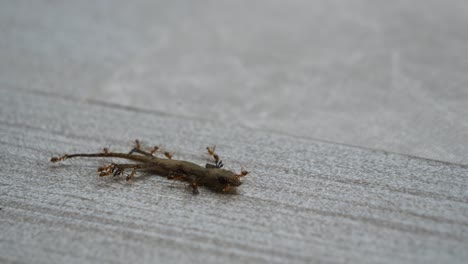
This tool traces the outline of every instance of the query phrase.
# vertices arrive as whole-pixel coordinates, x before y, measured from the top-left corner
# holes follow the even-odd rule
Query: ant
[[[172,159],[174,153],[164,152],[166,159],[157,157],[156,154],[161,147],[155,146],[150,152],[141,149],[141,145],[139,140],[135,140],[135,147],[128,153],[111,152],[108,148],[104,148],[102,153],[76,154],[69,154],[58,157],[52,157],[50,161],[54,163],[77,157],[112,157],[130,160],[138,163],[119,164],[113,163],[98,168],[99,176],[107,176],[112,175],[117,176],[124,175],[124,170],[131,169],[131,173],[126,175],[126,180],[130,181],[138,171],[149,171],[155,174],[167,177],[168,179],[185,181],[189,183],[192,188],[193,194],[199,194],[198,186],[205,186],[213,190],[221,192],[230,192],[231,188],[242,185],[241,178],[246,176],[249,172],[241,169],[241,173],[237,174],[229,170],[223,169],[224,165],[215,151],[215,147],[207,147],[208,154],[214,158],[215,164],[208,163],[203,167],[188,161],[178,160]]]
[[[221,168],[225,165],[222,162],[219,158],[219,157],[215,152],[216,145],[212,147],[207,147],[208,154],[214,158],[215,162],[215,164],[214,165],[210,164],[205,165],[208,166],[212,168]]]

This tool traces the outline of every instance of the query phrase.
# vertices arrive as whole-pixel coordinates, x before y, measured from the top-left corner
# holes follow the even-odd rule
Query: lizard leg
[[[141,154],[145,156],[152,157],[154,157],[154,154],[158,151],[159,147],[157,146],[153,147],[153,149],[149,152],[143,150],[142,151],[140,142],[137,138],[137,140],[135,140],[135,147],[128,153],[130,154],[137,153]]]
[[[192,188],[192,192],[194,195],[199,194],[198,185],[196,179],[196,177],[184,174],[178,174],[171,172],[170,172],[167,177],[169,179],[186,181],[189,183]]]

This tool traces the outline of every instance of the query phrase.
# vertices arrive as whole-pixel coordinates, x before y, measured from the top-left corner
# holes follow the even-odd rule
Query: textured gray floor
[[[468,5],[463,1],[314,1],[149,1],[33,1],[5,1],[0,3],[0,252],[0,262],[41,263],[237,263],[241,262],[274,263],[464,263],[468,257],[468,176],[467,118],[467,93]],[[226,165],[237,172],[242,166],[251,171],[236,195],[220,195],[204,189],[195,198],[183,184],[143,174],[130,183],[117,179],[96,177],[96,169],[104,160],[71,160],[59,165],[47,162],[51,156],[63,153],[100,151],[103,146],[126,152],[135,138],[176,151],[176,158],[206,163],[205,146],[215,144]]]
[[[466,72],[468,68],[468,4],[463,0],[376,1],[372,0],[256,1],[100,1],[63,1],[56,3],[37,1],[5,1],[0,4],[0,82],[29,89],[109,101],[119,104],[236,124],[297,135],[446,161],[468,164],[468,76]]]
[[[80,102],[7,89],[0,90],[1,190],[0,257],[4,260],[41,263],[96,262],[138,263],[190,261],[216,263],[265,262],[398,263],[463,263],[468,257],[468,197],[464,197],[464,191],[468,189],[466,178],[468,168],[377,151],[371,151],[230,126],[208,121],[194,120]],[[115,150],[128,151],[132,137],[145,139],[147,143],[163,143],[167,149],[178,151],[176,157],[204,164],[206,157],[202,154],[207,144],[216,143],[218,151],[229,168],[238,170],[243,166],[252,171],[235,195],[222,195],[203,189],[196,198],[182,184],[159,177],[142,176],[131,183],[116,179],[96,177],[96,168],[104,161],[72,160],[59,165],[52,165],[47,161],[54,153],[95,152],[105,144]]]

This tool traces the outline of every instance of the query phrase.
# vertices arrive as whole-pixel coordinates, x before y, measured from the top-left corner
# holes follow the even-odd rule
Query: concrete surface
[[[314,141],[200,120],[194,120],[70,100],[9,89],[0,89],[0,165],[1,169],[0,186],[0,261],[5,262],[42,263],[254,263],[464,263],[468,257],[468,198],[463,195],[468,188],[466,167],[394,154]],[[204,146],[214,143],[228,168],[238,170],[243,166],[251,171],[236,195],[221,195],[202,188],[200,195],[195,196],[179,182],[172,182],[162,177],[141,175],[132,183],[112,178],[98,178],[95,167],[104,164],[103,160],[71,160],[55,166],[47,160],[58,153],[94,152],[106,146],[123,151],[130,149],[132,138],[144,139],[147,144],[163,144],[166,149],[177,151],[176,157],[205,164]]]
[[[239,1],[5,1],[0,4],[0,263],[286,263],[464,263],[468,257],[468,188],[467,103],[468,6],[465,1],[370,1]],[[206,163],[205,146],[215,144],[227,167],[238,171],[242,166],[252,171],[236,195],[219,195],[203,188],[196,198],[182,184],[144,174],[131,183],[111,178],[97,178],[95,170],[104,160],[73,160],[56,166],[47,162],[51,156],[68,152],[98,151],[103,147],[126,151],[135,137],[177,152],[176,157]]]
[[[395,152],[433,159],[468,164],[468,76],[466,72],[468,68],[468,4],[462,0],[377,1],[373,0],[257,1],[241,1],[61,1],[55,2],[33,1],[4,1],[0,7],[0,83],[38,91],[44,91],[88,99],[95,99],[190,117],[203,118],[306,137]]]

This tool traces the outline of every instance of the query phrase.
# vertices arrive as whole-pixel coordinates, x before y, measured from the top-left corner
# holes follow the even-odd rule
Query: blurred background
[[[61,95],[82,100],[93,100],[191,118],[209,119],[231,126],[244,126],[304,137],[458,163],[468,164],[468,73],[468,5],[466,1],[446,0],[385,1],[367,0],[342,1],[334,0],[280,1],[268,0],[230,1],[1,1],[0,6],[0,86]]]

